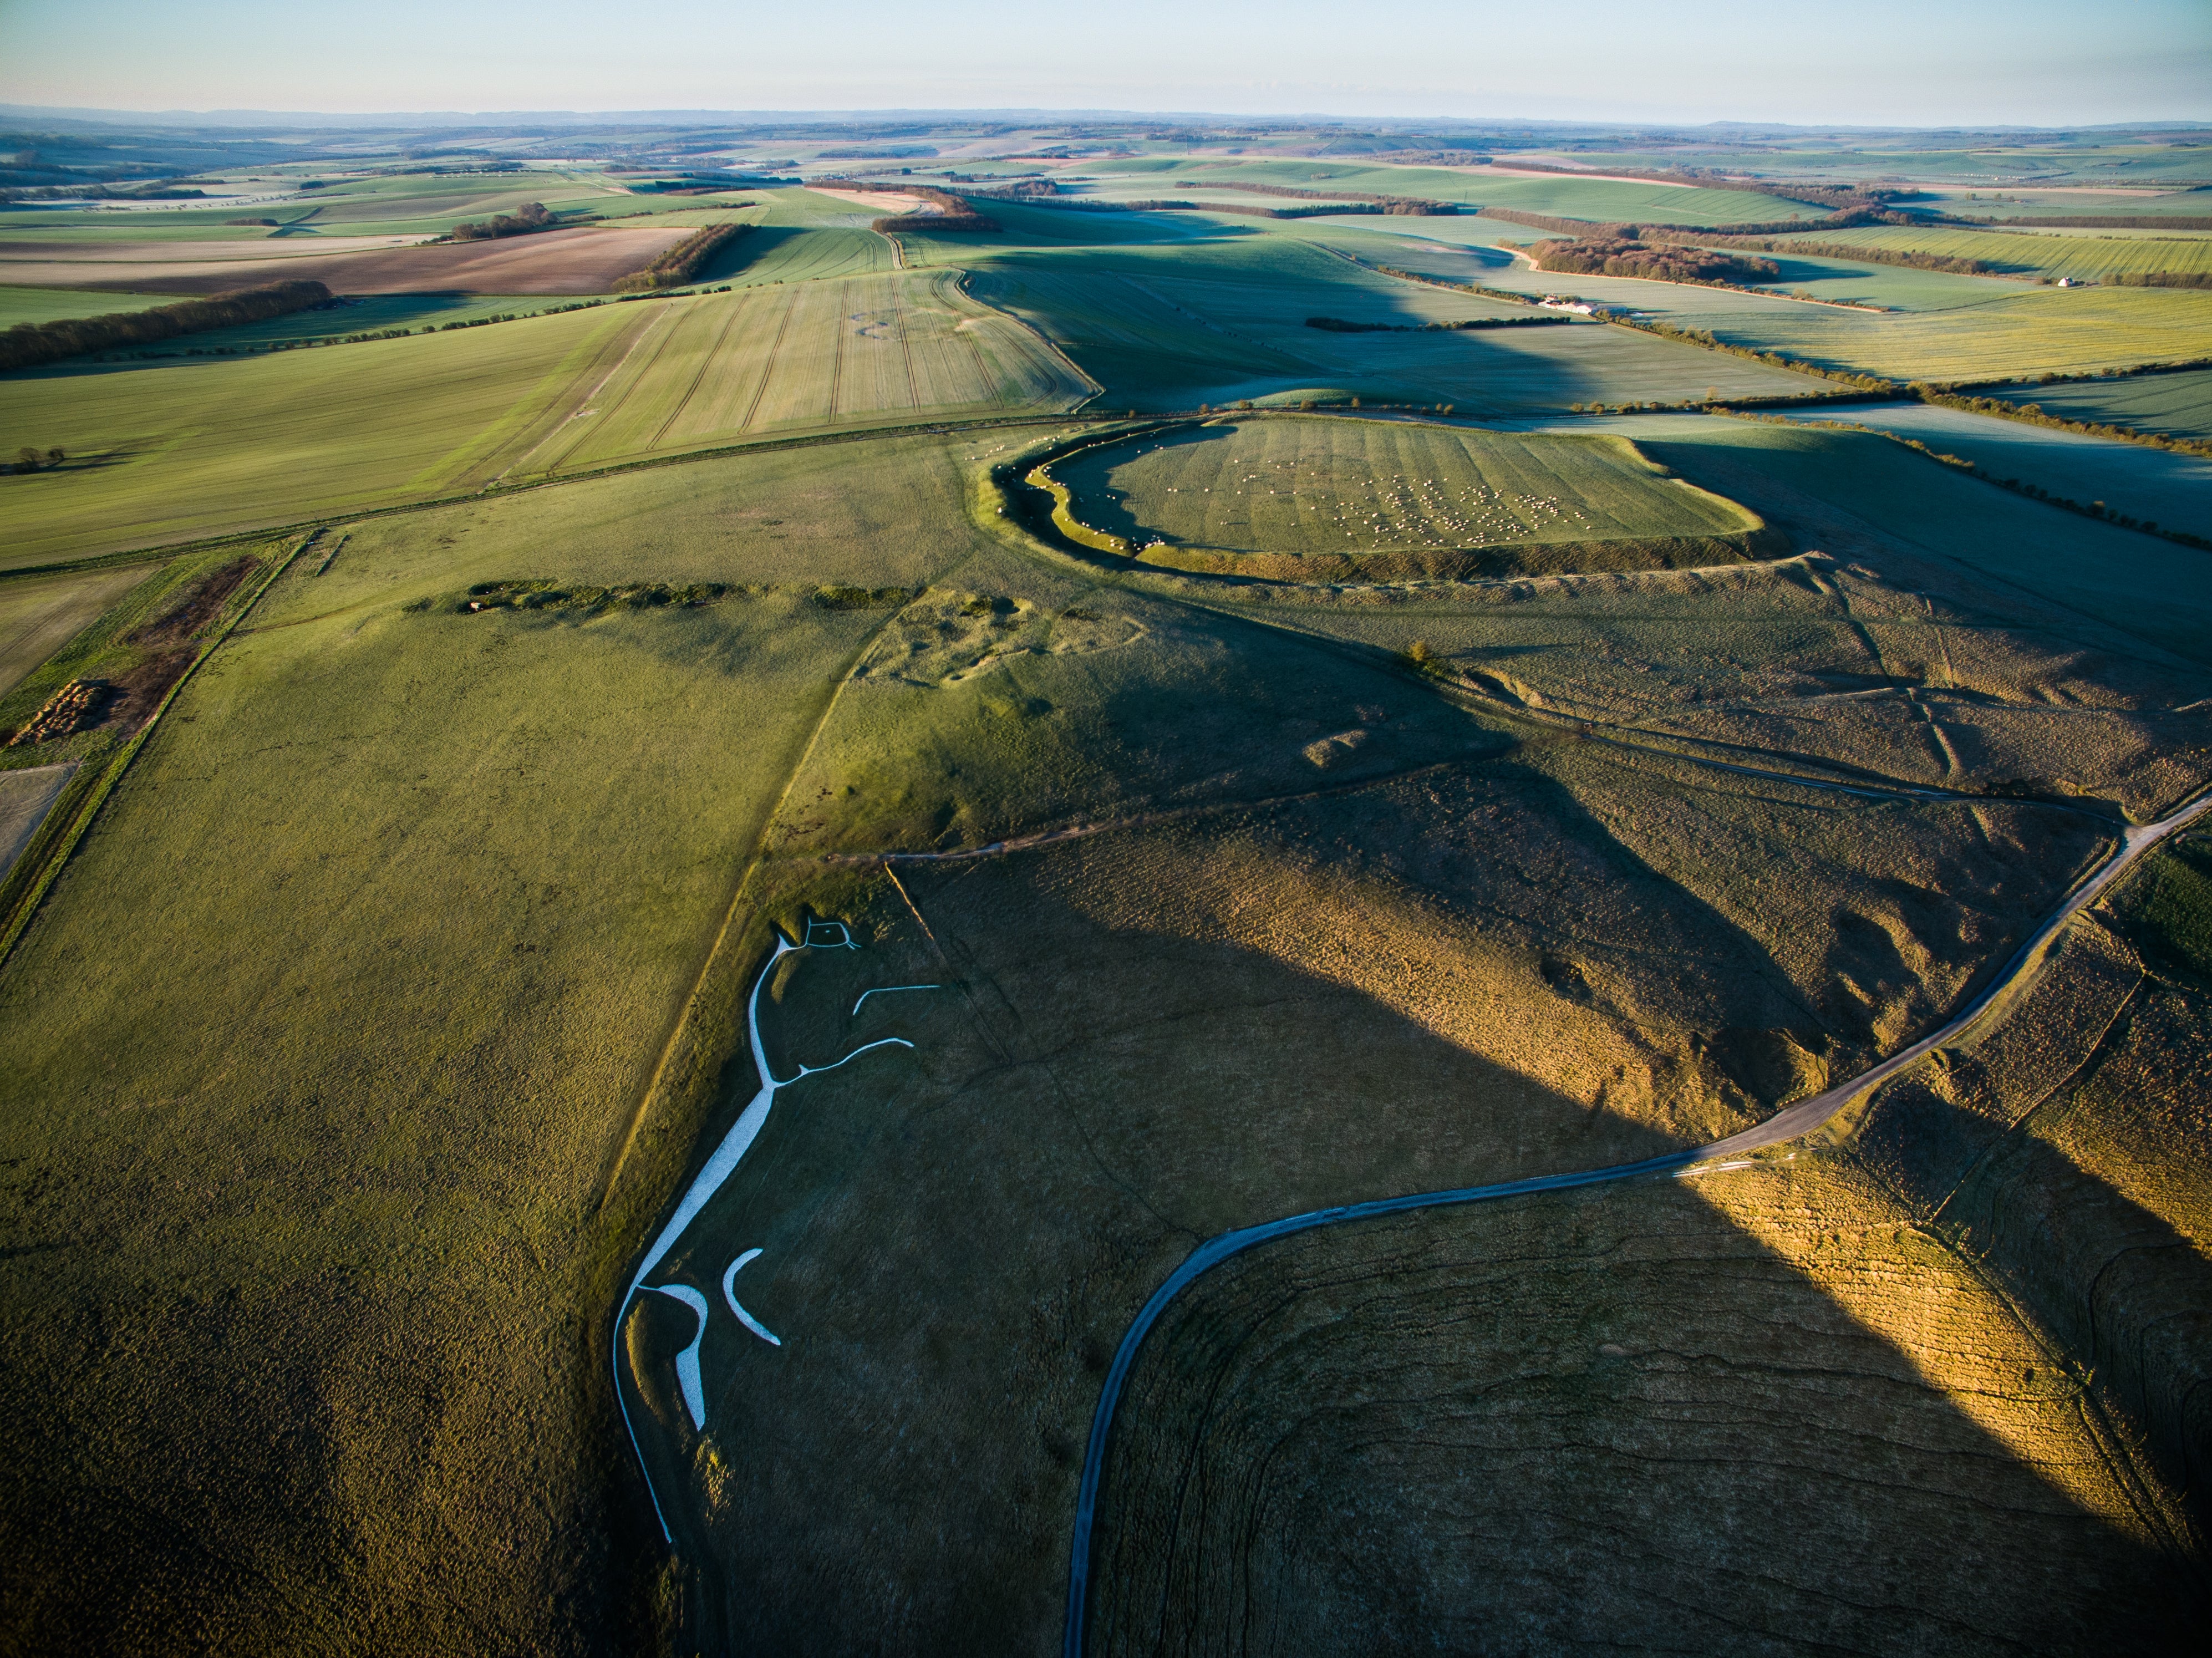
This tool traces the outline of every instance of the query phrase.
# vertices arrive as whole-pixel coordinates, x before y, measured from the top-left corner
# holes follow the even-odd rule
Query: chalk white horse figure
[[[674,1361],[679,1390],[695,1427],[703,1428],[707,1410],[698,1357],[709,1318],[709,1302],[700,1291],[683,1284],[646,1285],[644,1280],[654,1272],[695,1218],[731,1175],[758,1136],[768,1118],[777,1091],[815,1074],[837,1068],[864,1053],[887,1046],[914,1047],[906,1038],[889,1037],[863,1045],[830,1065],[819,1067],[800,1066],[793,1077],[778,1081],[771,1072],[759,1025],[758,996],[783,957],[813,948],[858,948],[843,923],[809,921],[801,941],[795,943],[778,932],[774,952],[756,981],[748,1002],[749,1030],[760,1089],[696,1176],[638,1266],[616,1311],[614,1366],[617,1399],[665,1540],[672,1540],[622,1393],[619,1332],[630,1304],[642,1290],[665,1296],[690,1308],[696,1321],[694,1337]],[[783,1345],[740,1307],[732,1293],[735,1272],[763,1252],[756,1248],[738,1258],[720,1281],[724,1297],[745,1327],[776,1346]],[[811,937],[817,928],[836,930],[837,941],[816,946]]]

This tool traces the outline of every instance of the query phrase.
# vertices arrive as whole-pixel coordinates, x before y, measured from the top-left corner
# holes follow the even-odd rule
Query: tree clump
[[[1591,237],[1571,240],[1536,241],[1528,251],[1540,270],[1699,283],[1741,284],[1778,279],[1780,267],[1771,259],[1698,248],[1655,244],[1627,237]]]
[[[619,278],[612,285],[614,292],[641,292],[678,287],[693,281],[723,248],[749,233],[753,226],[739,222],[708,227],[664,252],[641,270]]]
[[[0,372],[32,367],[89,352],[159,343],[184,334],[240,325],[331,303],[334,295],[320,281],[294,280],[137,311],[34,324],[19,324],[0,334]]]
[[[524,204],[512,215],[500,215],[483,222],[466,222],[456,224],[449,234],[453,240],[467,241],[497,239],[556,228],[556,219],[540,202]]]

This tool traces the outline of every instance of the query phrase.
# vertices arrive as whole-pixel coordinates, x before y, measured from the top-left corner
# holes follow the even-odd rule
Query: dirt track
[[[346,239],[349,246],[327,246],[301,238],[217,244],[125,243],[82,249],[27,242],[0,243],[0,282],[15,285],[182,294],[211,294],[282,279],[313,279],[345,295],[437,292],[528,295],[590,295],[607,292],[617,278],[641,267],[691,233],[692,227],[658,226],[651,228],[581,228],[470,243],[399,244],[387,239]]]

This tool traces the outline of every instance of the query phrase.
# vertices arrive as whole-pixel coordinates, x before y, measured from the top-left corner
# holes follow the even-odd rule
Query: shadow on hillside
[[[1921,1372],[1920,1358],[1852,1319],[1811,1277],[1676,1183],[1640,1183],[1355,1224],[1273,1243],[1226,1263],[1188,1291],[1156,1329],[1131,1380],[1103,1491],[1087,1652],[1689,1651],[1712,1654],[2183,1650],[2197,1588],[2168,1558],[2072,1503],[2053,1480],[2076,1447],[2061,1446],[2048,1474],[1978,1427]]]

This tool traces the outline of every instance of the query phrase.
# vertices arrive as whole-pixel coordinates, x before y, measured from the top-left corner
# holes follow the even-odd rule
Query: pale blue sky
[[[382,0],[338,8],[264,0],[0,0],[0,102],[137,110],[425,111],[1039,107],[1459,117],[1934,125],[1968,122],[2051,125],[2212,118],[2212,0],[1581,0],[1538,6],[1523,0],[1407,0],[1380,8],[1304,0],[1115,0],[1073,6],[1061,0],[819,0],[809,4],[660,0],[636,8],[573,0]]]

